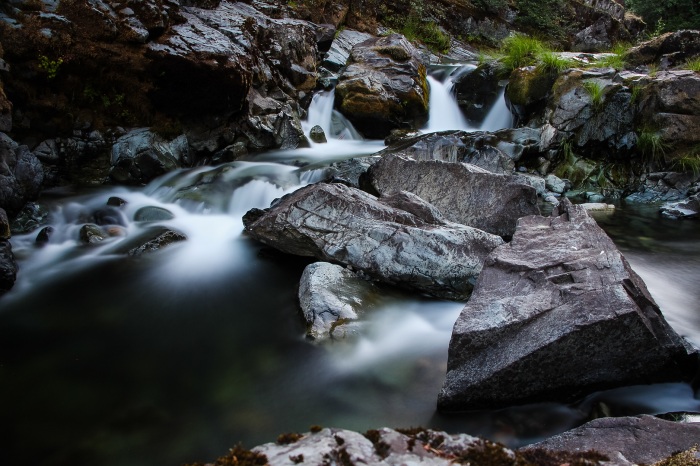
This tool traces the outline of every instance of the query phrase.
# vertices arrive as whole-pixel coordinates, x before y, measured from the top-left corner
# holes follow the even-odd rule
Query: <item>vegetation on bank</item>
[[[696,0],[627,0],[626,5],[628,9],[641,16],[644,21],[652,28],[656,28],[657,32],[667,32],[685,29],[700,29],[700,3]]]

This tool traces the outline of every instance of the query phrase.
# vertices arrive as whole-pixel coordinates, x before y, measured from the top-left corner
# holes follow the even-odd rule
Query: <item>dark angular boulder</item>
[[[284,252],[349,265],[377,280],[441,297],[460,299],[468,296],[481,269],[483,260],[489,252],[502,243],[501,238],[467,226],[451,223],[435,217],[440,215],[434,208],[413,194],[401,193],[388,199],[378,198],[359,190],[340,184],[325,184],[321,183],[304,187],[282,198],[265,211],[257,209],[248,212],[243,219],[246,232],[255,239]],[[393,207],[399,203],[405,210]]]
[[[447,219],[502,236],[510,236],[514,233],[517,219],[528,215],[539,214],[536,189],[520,182],[517,178],[489,172],[473,165],[438,161],[419,161],[397,154],[385,156],[368,170],[368,177],[372,186],[378,193],[389,194],[399,191],[407,191],[413,193],[438,208]]]
[[[594,450],[603,454],[614,460],[614,464],[654,464],[680,451],[685,451],[697,446],[700,438],[700,423],[683,423],[664,420],[652,416],[644,415],[637,417],[603,418],[594,420],[580,427],[532,445],[523,448],[518,451],[523,453],[537,449],[553,452],[565,452]],[[677,462],[669,464],[694,464]]]
[[[7,214],[11,217],[19,213],[25,203],[36,198],[40,191],[44,176],[41,162],[30,152],[27,146],[19,145],[4,133],[0,133],[0,205],[6,210]]]
[[[0,240],[0,296],[11,289],[14,285],[16,278],[18,267],[12,252],[12,246],[8,240]]]
[[[582,207],[572,205],[565,197],[550,217],[532,216],[521,219],[511,243],[498,248],[489,256],[469,302],[456,322],[449,348],[447,378],[438,399],[438,408],[442,411],[457,411],[500,407],[540,401],[571,401],[593,391],[627,385],[690,380],[698,372],[697,352],[669,326],[643,283],[610,239]]]

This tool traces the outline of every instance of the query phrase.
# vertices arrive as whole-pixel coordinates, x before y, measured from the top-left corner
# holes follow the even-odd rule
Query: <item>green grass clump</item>
[[[618,43],[613,46],[608,55],[602,57],[595,61],[594,66],[608,68],[613,68],[616,70],[622,70],[626,67],[627,63],[626,57],[631,46],[625,43]]]
[[[689,60],[685,63],[684,69],[686,69],[697,72],[700,72],[700,57],[697,58]]]
[[[544,50],[537,56],[538,66],[542,72],[553,72],[560,73],[575,66],[576,62],[573,60],[564,58],[551,51]]]
[[[666,153],[670,146],[667,142],[664,141],[662,135],[657,132],[646,129],[640,132],[637,144],[643,155],[652,161],[659,163],[665,162]]]
[[[591,98],[593,108],[595,111],[599,111],[603,108],[604,102],[604,88],[599,82],[595,81],[587,81],[583,83],[583,87]]]
[[[536,64],[540,55],[547,50],[544,45],[540,40],[530,37],[522,35],[513,35],[504,40],[502,46],[502,55],[501,62],[504,68],[509,72],[515,69]]]

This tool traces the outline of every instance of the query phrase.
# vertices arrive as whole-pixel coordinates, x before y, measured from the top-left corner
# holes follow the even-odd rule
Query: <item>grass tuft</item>
[[[595,81],[587,81],[583,83],[583,87],[591,98],[592,104],[594,111],[598,112],[603,108],[604,102],[604,88],[599,82]]]
[[[697,58],[689,60],[685,63],[684,69],[686,69],[697,72],[700,72],[700,57]]]
[[[530,37],[522,35],[513,35],[504,40],[502,46],[502,55],[501,62],[506,71],[510,72],[518,68],[536,64],[538,60],[538,56],[546,50],[545,46],[540,40]]]
[[[637,144],[643,155],[651,161],[659,163],[665,163],[665,159],[667,150],[670,149],[670,144],[664,141],[660,133],[649,130],[642,130],[639,135]]]
[[[573,60],[564,58],[551,51],[543,50],[537,57],[539,69],[544,72],[553,72],[560,73],[568,69],[576,66],[576,62]]]

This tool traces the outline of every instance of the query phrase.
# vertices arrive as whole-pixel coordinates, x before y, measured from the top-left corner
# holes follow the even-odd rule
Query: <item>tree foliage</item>
[[[652,30],[656,25],[663,25],[663,32],[674,31],[682,29],[700,29],[700,2],[697,0],[627,0],[627,7],[642,17]]]

